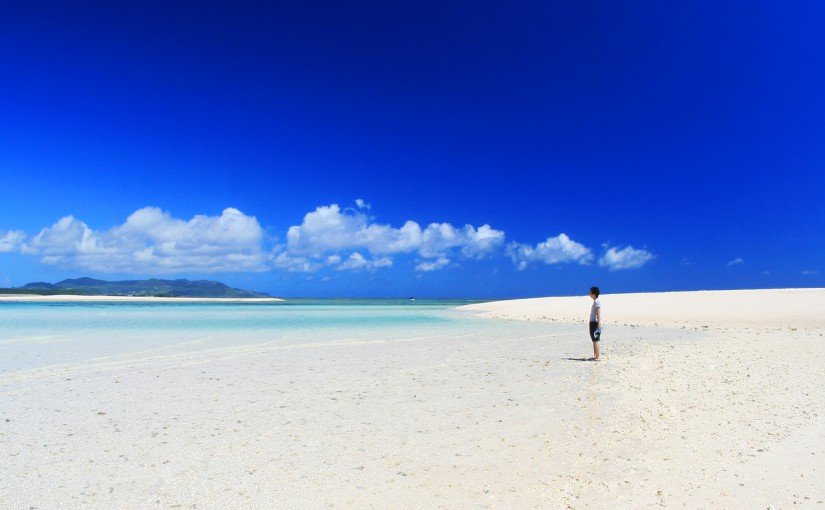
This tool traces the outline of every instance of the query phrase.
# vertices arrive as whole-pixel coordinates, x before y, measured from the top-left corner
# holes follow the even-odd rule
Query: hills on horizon
[[[53,284],[45,282],[31,282],[21,287],[9,289],[0,289],[0,293],[52,295],[61,294],[94,296],[174,297],[219,298],[271,298],[270,294],[233,288],[217,281],[203,280],[192,281],[185,279],[167,280],[159,279],[112,281],[84,277],[73,279],[67,279]]]

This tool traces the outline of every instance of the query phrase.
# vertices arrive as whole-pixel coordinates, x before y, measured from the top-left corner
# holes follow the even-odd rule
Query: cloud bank
[[[341,269],[372,269],[392,266],[392,255],[415,253],[424,259],[435,259],[419,264],[420,270],[430,271],[447,267],[451,257],[459,256],[472,259],[482,259],[495,253],[504,243],[505,233],[486,225],[476,228],[471,225],[458,228],[448,223],[432,223],[424,228],[414,221],[408,220],[399,228],[377,223],[362,210],[370,208],[362,201],[358,204],[360,210],[343,210],[336,204],[319,207],[305,216],[301,225],[289,227],[286,243],[276,260],[276,266],[290,270],[313,271],[325,266],[331,266]],[[339,258],[342,254],[349,257],[345,260]]]
[[[98,273],[169,274],[176,273],[257,272],[273,270],[310,273],[325,269],[344,271],[376,271],[397,266],[395,258],[404,256],[416,273],[428,273],[462,266],[460,262],[508,256],[519,272],[534,264],[566,264],[591,265],[596,259],[593,250],[563,233],[534,245],[511,242],[505,245],[505,233],[488,225],[458,227],[448,223],[431,223],[424,226],[410,219],[398,227],[376,222],[369,214],[372,206],[359,198],[353,208],[343,209],[336,204],[318,207],[304,216],[302,222],[289,228],[283,241],[273,247],[255,217],[249,216],[234,208],[227,208],[218,216],[197,215],[188,220],[178,219],[156,207],[145,207],[131,214],[124,223],[107,230],[95,230],[79,219],[68,215],[31,237],[20,231],[0,231],[0,253],[22,253],[39,257],[42,263],[63,268],[77,268]],[[629,246],[622,248],[605,246],[597,265],[613,271],[640,268],[655,257],[651,252]]]
[[[125,223],[106,231],[95,231],[85,223],[71,216],[64,217],[50,227],[44,229],[24,245],[23,251],[40,257],[44,264],[65,267],[75,267],[102,273],[166,274],[180,272],[212,272],[263,271],[267,269],[266,256],[262,249],[263,230],[254,217],[247,216],[236,209],[226,208],[220,216],[214,217],[199,215],[188,221],[176,219],[157,208],[148,207],[139,210],[128,217]]]

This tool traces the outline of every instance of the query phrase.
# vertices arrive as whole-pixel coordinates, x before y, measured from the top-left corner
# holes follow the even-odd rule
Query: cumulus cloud
[[[448,223],[433,222],[423,227],[411,219],[397,227],[376,222],[369,214],[370,204],[359,198],[353,207],[343,209],[336,204],[321,206],[304,215],[302,222],[289,228],[281,245],[264,247],[265,235],[256,218],[233,208],[227,208],[218,216],[197,215],[188,220],[178,219],[156,207],[148,207],[135,211],[122,224],[107,230],[96,230],[73,216],[66,216],[33,237],[19,231],[0,231],[0,253],[19,252],[38,256],[43,263],[66,268],[78,268],[99,273],[165,274],[192,272],[242,272],[274,270],[312,273],[326,268],[342,271],[370,271],[394,266],[393,257],[408,255],[415,258],[415,272],[431,272],[457,266],[456,261],[508,255],[520,271],[533,263],[554,264],[571,263],[585,265],[591,264],[595,258],[592,250],[563,233],[534,245],[513,242],[505,246],[505,233],[488,225],[458,227]],[[655,257],[652,253],[631,247],[613,248],[606,245],[597,265],[614,270],[642,267]],[[728,265],[743,263],[740,258]]]
[[[328,253],[364,249],[374,254],[385,254],[413,252],[420,242],[421,230],[415,222],[408,222],[398,230],[389,226],[370,223],[368,215],[355,211],[342,211],[336,203],[331,205],[318,207],[315,211],[306,214],[301,225],[290,227],[287,233],[287,250],[291,256],[302,256],[321,257]]]
[[[631,246],[620,249],[613,247],[608,248],[599,260],[599,266],[608,268],[612,271],[619,270],[640,268],[656,257],[651,252],[641,249],[636,249]]]
[[[0,253],[18,252],[23,246],[25,238],[25,233],[21,231],[10,231],[4,232],[0,229]]]
[[[292,272],[314,272],[324,267],[324,264],[309,259],[305,257],[291,257],[285,252],[281,252],[273,259],[273,267]],[[334,263],[340,263],[340,256]]]
[[[363,258],[360,252],[367,252],[373,256],[384,257],[374,259],[370,267],[388,267],[391,263],[390,255],[417,253],[423,258],[438,259],[454,251],[460,251],[465,257],[480,259],[498,250],[504,242],[504,232],[496,230],[488,225],[483,225],[477,229],[470,224],[458,229],[448,223],[432,223],[423,229],[414,221],[407,221],[399,229],[388,225],[376,223],[364,212],[350,209],[342,210],[336,203],[328,206],[321,206],[305,215],[301,225],[290,227],[287,233],[286,252],[289,258],[306,258],[319,260],[334,254],[357,254]],[[345,269],[360,269],[365,266],[357,257],[340,265]],[[363,210],[369,206],[360,201],[359,208]]]
[[[355,252],[345,261],[335,268],[339,270],[368,270],[392,266],[392,259],[388,257],[380,257],[370,260],[366,258],[358,252]]]
[[[592,249],[572,240],[567,234],[562,233],[555,237],[550,237],[545,241],[534,246],[524,244],[514,243],[508,246],[508,253],[519,270],[523,270],[532,262],[541,262],[547,264],[554,264],[572,262],[584,265],[589,264],[593,259]]]
[[[741,258],[737,258],[727,263],[727,267],[731,267],[744,264],[744,260]]]
[[[428,272],[440,270],[450,264],[450,260],[444,257],[440,257],[434,261],[422,261],[416,266],[415,270],[421,272]]]
[[[421,241],[418,251],[421,256],[432,258],[440,258],[455,248],[459,248],[463,255],[469,258],[482,258],[496,251],[504,242],[505,236],[504,232],[493,229],[488,225],[483,225],[476,230],[472,225],[465,225],[461,230],[447,223],[431,223],[421,233]]]
[[[495,252],[504,244],[506,234],[502,231],[493,229],[489,225],[485,224],[480,227],[476,230],[470,225],[465,226],[464,231],[467,241],[462,247],[462,252],[466,257],[481,259]]]
[[[50,227],[44,229],[28,243],[27,248],[30,253],[39,255],[45,264],[79,268],[97,272],[113,272],[155,274],[182,272],[213,272],[262,271],[266,269],[266,256],[262,249],[263,231],[256,219],[232,208],[225,209],[220,216],[198,215],[187,221],[173,218],[170,214],[152,206],[138,210],[129,216],[124,224],[105,231],[95,231],[85,223],[71,216],[64,217]]]

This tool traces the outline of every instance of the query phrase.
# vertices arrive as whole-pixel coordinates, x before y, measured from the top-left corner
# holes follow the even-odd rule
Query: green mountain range
[[[190,281],[185,279],[171,280],[156,279],[142,280],[109,281],[85,278],[69,279],[53,284],[42,282],[32,282],[18,288],[8,289],[0,289],[0,293],[13,294],[25,294],[56,295],[60,294],[98,296],[176,297],[219,298],[271,298],[269,294],[232,288],[220,282],[205,280]]]

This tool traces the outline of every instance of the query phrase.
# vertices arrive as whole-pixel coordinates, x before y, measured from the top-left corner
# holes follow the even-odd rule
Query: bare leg
[[[599,342],[593,342],[594,356],[594,360],[599,360],[600,358],[600,353]]]

